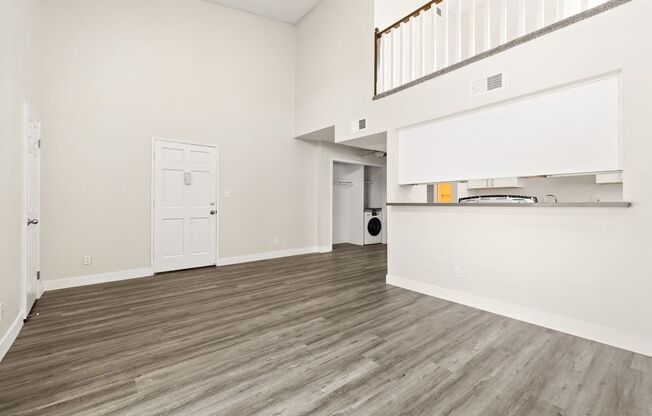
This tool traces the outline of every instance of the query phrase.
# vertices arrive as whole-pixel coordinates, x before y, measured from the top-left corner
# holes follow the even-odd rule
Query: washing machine
[[[383,220],[382,222],[382,209],[365,209],[364,214],[364,244],[366,245],[381,244],[382,242]]]

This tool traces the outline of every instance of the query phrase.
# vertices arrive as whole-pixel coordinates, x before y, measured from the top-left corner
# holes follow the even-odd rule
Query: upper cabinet
[[[468,181],[467,189],[471,190],[488,189],[520,188],[524,187],[523,179],[519,178],[494,178],[496,179],[472,180]]]

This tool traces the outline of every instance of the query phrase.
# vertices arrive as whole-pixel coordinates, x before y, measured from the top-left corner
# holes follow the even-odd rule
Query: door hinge
[[[41,273],[42,272],[38,271],[37,270],[36,275],[37,280],[40,280],[41,278]]]
[[[41,148],[41,139],[39,139],[38,142],[38,148]]]

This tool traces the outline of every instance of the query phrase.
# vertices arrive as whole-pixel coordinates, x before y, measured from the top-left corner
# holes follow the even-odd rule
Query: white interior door
[[[35,115],[29,106],[25,105],[24,111],[25,123],[24,127],[25,143],[25,151],[26,217],[26,252],[25,256],[26,270],[26,277],[25,292],[26,297],[25,314],[28,315],[38,295],[38,280],[40,276],[40,226],[39,222],[40,214],[40,147],[41,125],[40,121]]]
[[[153,203],[154,233],[154,258],[153,265],[155,273],[216,265],[217,229],[217,149],[212,147],[156,140],[154,152],[154,199]]]

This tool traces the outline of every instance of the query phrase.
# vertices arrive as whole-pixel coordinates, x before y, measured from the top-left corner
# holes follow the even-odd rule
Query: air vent
[[[351,125],[353,133],[362,131],[367,129],[367,120],[366,118],[364,119],[360,119],[353,121]]]
[[[487,91],[491,91],[499,89],[503,87],[503,74],[502,73],[488,77],[487,82]]]
[[[485,94],[489,92],[498,90],[504,87],[504,73],[500,73],[473,81],[471,87],[471,96],[473,97]]]

